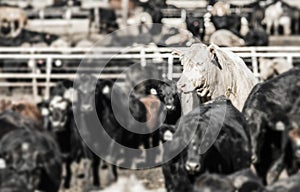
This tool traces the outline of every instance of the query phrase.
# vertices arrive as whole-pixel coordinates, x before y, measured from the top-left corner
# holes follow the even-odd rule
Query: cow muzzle
[[[94,108],[90,105],[82,105],[81,110],[83,112],[91,112],[93,109]]]
[[[195,173],[199,172],[201,167],[200,164],[201,163],[192,162],[188,162],[190,161],[186,162],[185,167],[186,170],[191,173]]]

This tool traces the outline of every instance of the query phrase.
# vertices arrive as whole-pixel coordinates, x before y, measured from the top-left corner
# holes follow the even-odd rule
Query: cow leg
[[[276,20],[274,22],[274,35],[278,35],[279,33],[279,22],[280,21]]]
[[[271,35],[272,21],[267,21],[266,26],[266,28],[267,34]]]
[[[100,161],[99,157],[98,157],[94,154],[93,153],[92,165],[93,181],[93,185],[97,187],[100,187],[100,180],[99,171]]]
[[[114,177],[114,181],[117,181],[118,180],[118,176],[117,167],[116,165],[112,165],[112,172]]]
[[[66,163],[65,162],[66,174],[64,184],[64,188],[67,189],[71,188],[70,187],[70,184],[72,176],[71,166],[72,162],[70,158],[68,156]]]
[[[169,192],[173,191],[174,185],[173,187],[172,179],[172,177],[173,179],[172,174],[170,170],[170,166],[169,163],[166,163],[166,164],[162,166],[162,171],[164,176],[165,182],[165,186],[168,192]]]
[[[275,161],[275,162],[270,169],[267,174],[267,183],[268,185],[273,183],[277,180],[278,180],[279,177],[281,173],[284,169],[285,168],[284,159],[284,154],[282,154],[279,159]]]

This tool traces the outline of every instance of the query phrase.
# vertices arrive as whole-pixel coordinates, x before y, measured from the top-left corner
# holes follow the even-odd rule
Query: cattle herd
[[[24,100],[18,102],[5,100],[1,101],[0,128],[0,151],[1,191],[9,192],[37,190],[51,192],[57,191],[61,188],[68,189],[77,178],[91,178],[93,187],[81,190],[97,189],[101,187],[99,170],[101,166],[110,167],[115,180],[118,181],[118,168],[102,159],[88,147],[90,143],[82,138],[101,138],[101,134],[107,133],[115,142],[127,147],[137,149],[147,149],[163,144],[162,159],[168,160],[161,165],[167,191],[273,191],[300,191],[300,185],[300,146],[299,111],[300,99],[300,70],[297,66],[284,73],[259,84],[256,78],[239,57],[230,51],[222,49],[215,45],[193,44],[187,51],[174,53],[180,55],[183,68],[182,76],[177,83],[150,79],[133,86],[131,80],[126,81],[129,92],[122,88],[114,88],[116,82],[109,80],[99,80],[86,72],[78,76],[79,84],[69,80],[60,81],[51,91],[51,98],[36,105]],[[155,156],[146,152],[145,157],[140,153],[130,159],[113,145],[109,145],[110,157],[122,167],[136,167],[135,159],[145,159],[145,164],[155,162]],[[93,127],[93,111],[97,115],[104,129],[98,128],[100,135],[96,135],[81,127]],[[127,71],[127,76],[144,79],[146,69],[139,65],[134,69]],[[72,168],[72,164],[79,163],[85,159],[89,159],[90,164],[82,171]],[[193,107],[186,107],[187,103],[183,98],[190,96],[194,103]],[[147,129],[156,130],[148,134],[138,134],[133,131]],[[118,105],[118,116],[113,110],[112,102]],[[183,146],[182,150],[173,158],[169,158],[173,153]],[[147,123],[142,126],[134,120]],[[98,146],[100,150],[108,146]],[[123,125],[131,129],[125,129]]]
[[[107,169],[112,177],[113,185],[123,180],[119,173],[125,169],[160,169],[164,179],[163,191],[176,192],[300,192],[300,68],[281,58],[269,59],[259,58],[259,77],[250,70],[243,59],[225,47],[236,46],[265,46],[269,44],[269,35],[290,35],[299,33],[299,10],[282,0],[250,1],[242,6],[253,11],[238,13],[239,7],[224,1],[210,0],[208,6],[198,12],[186,12],[185,22],[188,34],[174,27],[163,33],[164,28],[157,27],[149,28],[147,20],[135,24],[146,25],[147,33],[141,33],[125,38],[115,33],[108,46],[128,46],[123,40],[136,39],[141,44],[148,44],[153,41],[157,45],[174,46],[173,54],[180,58],[182,71],[179,79],[175,81],[161,76],[161,69],[154,65],[140,63],[131,65],[125,72],[125,79],[120,82],[115,79],[101,79],[85,70],[77,73],[75,79],[57,80],[50,91],[50,97],[37,103],[26,99],[0,99],[0,192],[57,192],[62,191],[87,192],[96,191],[145,192],[149,190],[130,186],[124,189],[104,188],[102,171]],[[79,47],[92,46],[93,38],[83,39],[77,43],[64,41],[59,35],[31,31],[25,28],[28,19],[25,12],[14,6],[0,6],[0,46],[43,47],[57,47],[74,45]],[[161,10],[168,9],[179,10],[176,6],[167,5],[166,1],[144,1],[131,0],[128,8],[140,6],[143,11],[134,18],[129,18],[130,22],[151,18],[154,23],[162,23],[164,15]],[[100,32],[110,33],[118,29],[116,10],[120,2],[116,0],[110,0],[113,9],[100,8]],[[99,20],[90,12],[90,26]],[[3,73],[10,64],[4,61],[1,65]],[[125,149],[135,149],[131,154]],[[186,46],[185,49],[175,48],[177,46]],[[59,68],[61,64],[57,59],[56,63]],[[112,141],[107,142],[106,137]]]

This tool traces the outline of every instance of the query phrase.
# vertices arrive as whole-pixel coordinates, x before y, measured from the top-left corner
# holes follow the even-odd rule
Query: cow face
[[[54,131],[60,131],[64,129],[67,121],[69,108],[70,104],[67,100],[60,96],[54,96],[51,100],[49,106],[50,115],[49,117],[51,125],[52,123],[52,129],[53,127]]]
[[[289,136],[292,142],[293,147],[294,151],[294,156],[295,156],[297,161],[300,163],[300,128],[296,129],[294,129],[289,132]]]
[[[197,91],[198,95],[202,96],[202,97],[210,95],[209,91],[210,91],[208,82],[208,78],[212,78],[215,73],[211,73],[217,65],[221,70],[221,66],[219,63],[213,46],[208,47],[202,44],[195,44],[191,46],[188,52],[184,53],[185,52],[175,52],[181,56],[181,62],[183,66],[183,71],[181,77],[177,83],[178,90],[184,93],[189,93],[195,90]]]
[[[171,85],[164,84],[159,87],[159,97],[162,96],[163,100],[163,102],[167,110],[175,110],[176,106],[176,97],[178,97],[177,88],[176,90],[176,85],[173,83],[169,84]]]
[[[95,77],[88,75],[81,75],[79,78],[80,84],[77,85],[78,97],[79,110],[82,112],[92,112],[94,109],[94,105],[95,91],[95,87],[94,83],[96,82]]]
[[[252,160],[252,163],[258,163],[259,159],[260,150],[263,143],[264,139],[266,131],[265,125],[266,126],[265,122],[263,119],[263,113],[257,110],[252,108],[249,108],[244,111],[244,112],[246,119],[248,123],[251,139]]]
[[[195,136],[191,141],[189,145],[188,146],[187,155],[187,159],[185,164],[185,168],[188,173],[191,174],[195,174],[201,172],[202,169],[203,159],[202,155],[200,155],[200,146],[201,144],[200,139],[196,139]]]

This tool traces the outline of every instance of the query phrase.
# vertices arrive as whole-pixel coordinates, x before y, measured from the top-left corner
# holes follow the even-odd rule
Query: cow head
[[[70,102],[62,96],[57,95],[53,97],[52,98],[49,103],[49,119],[53,129],[55,130],[53,131],[59,131],[65,128],[65,126],[67,122],[70,106]]]
[[[262,117],[263,115],[260,111],[252,108],[247,108],[249,109],[245,109],[243,112],[245,115],[248,125],[251,138],[252,162],[253,163],[257,163],[259,162],[260,150],[263,143],[266,131],[265,126],[266,126],[264,118]],[[255,121],[252,120],[254,119]]]
[[[197,138],[199,137],[194,137],[188,146],[187,155],[187,159],[185,165],[186,172],[187,170],[189,174],[196,174],[202,171],[203,169],[202,165],[203,163],[203,158],[201,154],[200,155],[200,150],[201,140]]]
[[[222,70],[222,67],[217,56],[216,51],[217,46],[213,45],[208,47],[203,44],[193,44],[188,51],[184,52],[175,52],[181,57],[181,61],[183,66],[183,71],[180,79],[177,84],[178,90],[184,93],[188,93],[192,92],[196,90],[198,95],[201,97],[211,97],[212,91],[211,87],[212,81],[218,75],[215,70]]]
[[[294,154],[294,155],[297,161],[300,163],[300,128],[296,129],[294,129],[289,132],[289,136],[292,142],[293,147],[294,151],[293,150]]]
[[[27,20],[27,16],[26,15],[22,9],[13,7],[0,7],[0,36],[6,37],[9,38],[14,38],[18,36],[19,35],[26,24]]]
[[[82,112],[92,112],[94,109],[95,90],[95,82],[97,81],[95,77],[90,75],[82,74],[81,76],[80,74],[79,81],[80,83],[77,85],[75,85],[78,92],[78,100],[79,110]]]
[[[159,91],[158,95],[160,99],[161,99],[165,106],[167,110],[176,110],[176,106],[179,104],[175,102],[177,101],[175,100],[179,100],[178,92],[177,91],[176,84],[171,82],[170,84],[161,84],[159,87]]]

